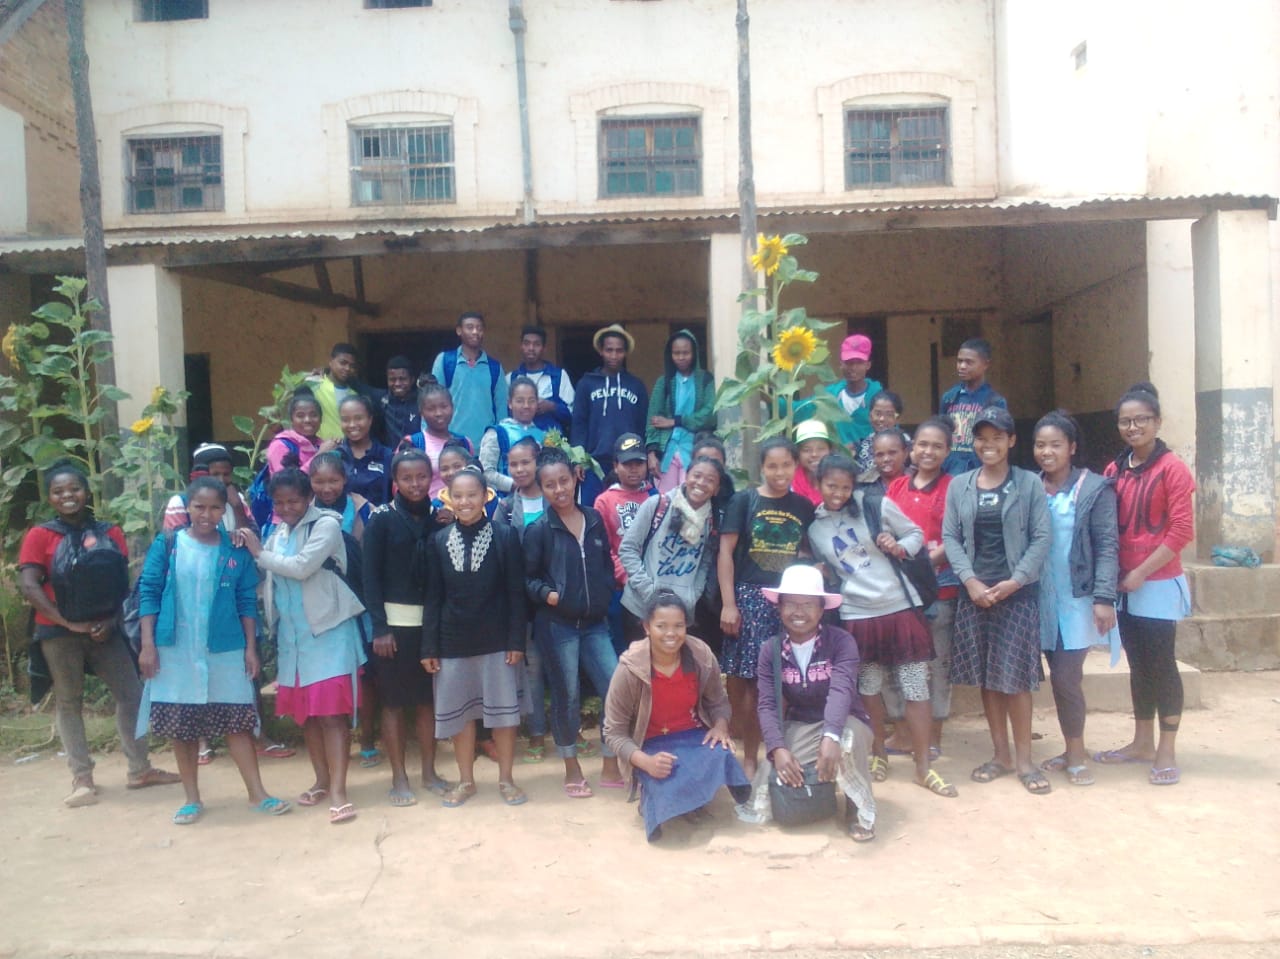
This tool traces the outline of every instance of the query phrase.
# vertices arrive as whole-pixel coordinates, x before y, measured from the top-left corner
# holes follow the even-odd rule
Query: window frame
[[[149,216],[226,211],[226,161],[221,132],[134,134],[125,137],[125,184],[124,213],[128,215]],[[200,204],[186,204],[185,198],[193,189],[201,192]],[[156,162],[156,153],[170,153],[170,165],[164,166]],[[186,151],[199,149],[199,158],[189,162]],[[150,150],[149,163],[139,163],[142,150]],[[151,204],[140,203],[140,194],[151,193]],[[140,171],[149,171],[149,183],[142,183],[144,174]],[[170,202],[160,202],[166,190]]]
[[[416,120],[399,122],[348,123],[349,203],[354,208],[452,205],[458,202],[457,145],[453,120]],[[424,149],[420,156],[428,156],[425,145],[443,131],[448,159],[430,159],[415,163],[410,138],[416,134],[424,136]],[[390,183],[398,184],[399,197],[387,197],[385,187],[371,192],[368,198],[362,198],[362,186]],[[436,179],[447,184],[447,195],[432,195],[430,185]],[[421,198],[413,198],[415,182],[427,184],[426,194]],[[379,144],[379,156],[373,156],[366,152],[370,141]],[[421,179],[415,178],[415,171],[422,174]]]
[[[846,104],[842,112],[842,145],[845,191],[924,188],[953,186],[952,157],[951,111],[949,103],[925,102],[914,104],[890,105],[874,103]],[[937,120],[941,125],[940,145],[931,148],[926,145],[939,138],[930,134],[907,138],[902,128],[911,121]],[[865,118],[868,125],[878,122],[887,123],[887,135],[875,136],[870,128],[866,137],[855,140],[853,126],[858,117]],[[937,177],[912,173],[929,167],[937,167]],[[867,171],[866,180],[856,177],[859,170]],[[882,167],[888,178],[877,178],[877,173]]]
[[[702,113],[694,112],[634,115],[600,115],[597,125],[597,198],[603,200],[623,200],[641,198],[667,198],[700,197],[704,195],[704,164],[705,160]],[[623,153],[610,153],[609,134],[613,130],[644,131],[644,152],[640,154],[629,152],[630,144],[625,144]],[[608,188],[610,179],[619,176],[631,178],[644,177],[645,189],[614,192]],[[688,155],[682,154],[676,141],[679,129],[693,130],[693,142]],[[672,129],[672,146],[666,154],[659,153],[658,130],[665,127]],[[676,186],[680,174],[692,169],[694,187],[681,189]],[[664,175],[672,176],[673,189],[663,190],[658,189],[658,178]]]
[[[201,7],[201,13],[194,15],[168,16],[164,15],[165,0],[134,0],[134,22],[147,23],[157,23],[180,22],[199,20],[207,20],[209,16],[209,0],[192,0]]]

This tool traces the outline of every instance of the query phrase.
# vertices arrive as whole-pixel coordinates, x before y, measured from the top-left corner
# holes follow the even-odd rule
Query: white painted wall
[[[20,234],[26,232],[28,211],[25,132],[23,116],[0,105],[0,183],[5,185],[0,191],[0,236]]]

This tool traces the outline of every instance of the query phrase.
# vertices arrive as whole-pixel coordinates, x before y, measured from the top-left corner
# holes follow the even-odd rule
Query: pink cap
[[[842,362],[853,361],[870,361],[872,347],[871,341],[867,336],[860,334],[849,335],[843,342],[840,354]]]

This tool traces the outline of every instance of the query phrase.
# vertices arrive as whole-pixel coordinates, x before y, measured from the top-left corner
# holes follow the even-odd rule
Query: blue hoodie
[[[607,375],[598,368],[584,376],[577,386],[574,400],[571,439],[575,445],[580,445],[598,461],[611,463],[615,441],[620,435],[630,432],[644,436],[646,430],[648,399],[646,387],[638,378],[624,370]]]

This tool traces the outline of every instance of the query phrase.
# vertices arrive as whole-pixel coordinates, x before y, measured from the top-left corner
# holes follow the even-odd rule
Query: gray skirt
[[[441,670],[434,676],[434,705],[437,737],[443,739],[455,735],[476,719],[482,719],[485,726],[492,729],[518,726],[520,721],[520,667],[507,664],[505,650],[479,656],[441,659]]]

